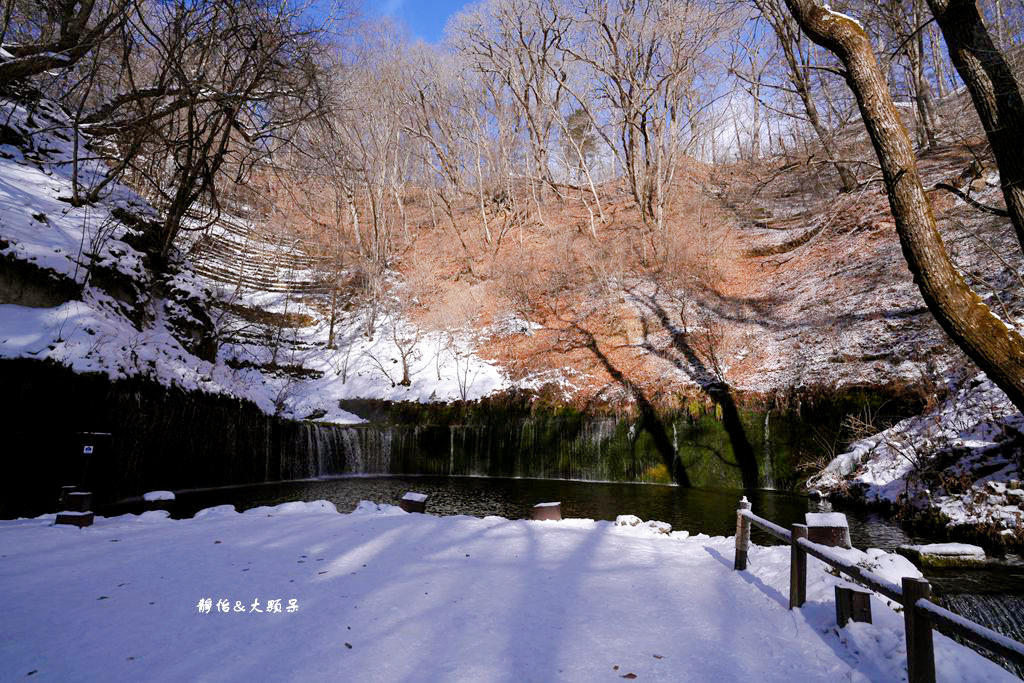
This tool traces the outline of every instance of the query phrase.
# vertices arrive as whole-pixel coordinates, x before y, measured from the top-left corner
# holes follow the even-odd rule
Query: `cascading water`
[[[427,405],[358,405],[375,422],[349,427],[304,423],[269,424],[265,452],[258,454],[264,481],[349,474],[404,474],[573,479],[597,481],[670,482],[682,472],[693,486],[743,487],[745,476],[733,454],[734,440],[717,412],[691,407],[679,415],[662,417],[655,431],[647,421],[605,414],[591,415],[557,408],[542,410],[483,403],[463,406]],[[812,447],[805,424],[815,416],[740,410],[742,428],[757,463],[759,485],[766,488],[786,487],[792,482],[795,460]]]
[[[773,449],[771,443],[770,421],[771,411],[765,411],[763,430],[762,466],[761,487],[767,489],[775,489],[775,481],[773,463]]]
[[[1010,637],[1018,641],[1024,641],[1024,596],[1018,595],[988,594],[975,594],[952,594],[944,597],[941,602],[948,609],[969,619]],[[1024,668],[1012,664],[1000,659],[1000,663],[1018,676],[1024,677]]]

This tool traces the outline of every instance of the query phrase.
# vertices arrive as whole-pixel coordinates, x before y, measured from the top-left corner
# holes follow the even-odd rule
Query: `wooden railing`
[[[751,527],[755,526],[791,547],[790,587],[789,608],[802,607],[806,600],[807,555],[813,556],[838,570],[855,582],[902,604],[905,624],[908,677],[910,683],[934,683],[935,669],[932,630],[937,630],[949,636],[958,637],[1024,667],[1024,644],[1014,640],[954,613],[932,602],[930,584],[926,579],[903,577],[901,587],[861,567],[850,563],[827,547],[807,540],[807,525],[795,524],[788,530],[753,513],[745,497],[740,501],[737,511],[735,570],[746,570]]]

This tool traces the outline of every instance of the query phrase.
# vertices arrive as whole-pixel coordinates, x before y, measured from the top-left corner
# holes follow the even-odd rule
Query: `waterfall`
[[[385,424],[344,427],[308,423],[294,426],[269,458],[271,474],[281,473],[278,478],[318,477],[339,474],[408,474],[578,479],[582,480],[670,482],[674,466],[684,467],[695,486],[740,486],[738,471],[707,455],[722,447],[725,435],[719,423],[666,420],[665,431],[671,425],[670,441],[675,454],[675,464],[668,463],[649,432],[639,422],[615,416],[548,413],[533,414],[472,413],[453,421],[447,414],[435,422],[427,408],[421,417]],[[773,423],[767,414],[764,418],[763,453],[759,463],[762,486],[772,488],[785,473],[776,470],[774,447],[787,443],[778,419]]]
[[[952,594],[944,597],[941,601],[946,608],[969,619],[1019,641],[1024,640],[1024,596],[1008,594]],[[1024,667],[1016,666],[1001,658],[993,656],[983,651],[983,653],[999,662],[1003,666],[1020,677],[1024,677]]]
[[[359,430],[355,428],[347,428],[342,431],[342,442],[344,447],[345,457],[345,462],[344,473],[361,473],[365,472],[365,465],[359,435]]]
[[[771,411],[767,410],[764,417],[762,459],[763,463],[762,486],[767,489],[775,489],[773,465],[773,459],[774,455],[771,442],[770,429],[770,419]]]

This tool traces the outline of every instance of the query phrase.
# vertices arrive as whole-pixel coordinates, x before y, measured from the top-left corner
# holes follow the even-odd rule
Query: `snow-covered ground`
[[[831,491],[858,490],[868,502],[907,503],[921,509],[931,508],[945,515],[950,526],[989,525],[1011,534],[1021,534],[1024,503],[1020,466],[1021,434],[1024,430],[1024,417],[998,388],[982,373],[959,384],[947,400],[926,414],[904,420],[878,434],[854,443],[849,450],[833,459],[822,472],[809,480],[808,487]]]
[[[363,503],[354,513],[342,514],[323,501],[236,512],[228,506],[205,510],[190,520],[172,521],[162,512],[105,519],[86,529],[51,526],[52,517],[0,522],[0,578],[5,614],[0,623],[0,679],[85,680],[615,681],[625,679],[673,681],[898,681],[906,678],[902,616],[873,598],[874,624],[853,623],[840,631],[834,623],[833,587],[839,580],[810,558],[807,605],[788,611],[788,547],[751,548],[748,572],[732,572],[733,539],[663,535],[653,526],[624,526],[587,520],[539,522],[407,514],[392,506]],[[972,651],[936,633],[935,646],[939,681],[1015,681],[1012,675]],[[880,563],[899,570],[897,561]]]

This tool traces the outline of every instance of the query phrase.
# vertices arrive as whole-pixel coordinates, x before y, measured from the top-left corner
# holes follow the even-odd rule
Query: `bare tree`
[[[856,177],[848,164],[843,161],[837,151],[833,132],[827,128],[820,115],[813,88],[812,73],[814,66],[810,51],[801,37],[798,29],[793,25],[780,0],[752,0],[753,4],[771,27],[777,38],[787,69],[787,74],[793,93],[799,98],[808,122],[815,133],[827,158],[833,163],[839,176],[841,188],[845,192],[850,192],[857,187]]]
[[[528,146],[532,163],[529,175],[533,179],[555,189],[549,162],[550,149],[557,116],[566,95],[557,74],[561,71],[560,58],[556,45],[559,33],[565,29],[566,19],[559,10],[558,0],[489,0],[459,15],[451,27],[451,40],[456,49],[468,59],[473,69],[480,73],[497,77],[516,105],[528,136]]]
[[[564,52],[568,70],[583,70],[579,85],[564,77],[562,81],[578,108],[589,116],[594,129],[620,160],[628,186],[645,225],[652,225],[660,236],[663,229],[665,208],[682,152],[692,140],[691,123],[706,103],[700,96],[700,77],[712,77],[713,65],[707,60],[708,44],[716,40],[728,16],[700,2],[670,2],[663,0],[621,0],[617,2],[587,0],[580,2],[570,24],[559,32],[557,47]]]
[[[112,0],[108,2],[92,0],[36,0],[25,5],[8,1],[5,5],[3,28],[3,47],[12,57],[0,62],[0,88],[13,82],[56,69],[68,69],[116,32],[136,5],[137,0]]]

